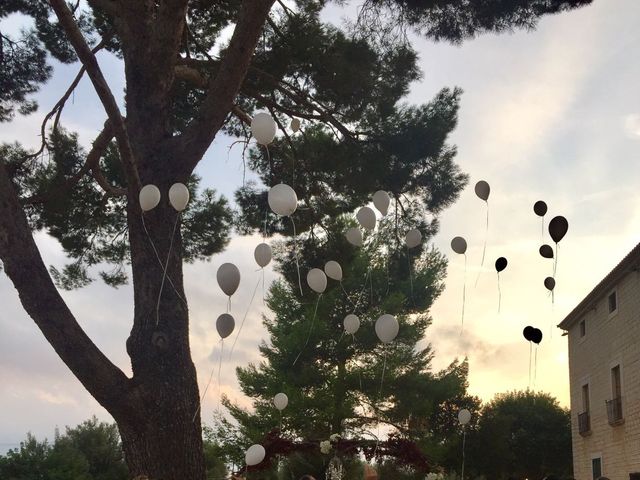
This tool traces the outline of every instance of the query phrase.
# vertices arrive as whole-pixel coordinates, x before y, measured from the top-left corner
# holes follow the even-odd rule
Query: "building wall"
[[[629,480],[629,473],[640,472],[640,272],[630,272],[610,291],[617,290],[617,313],[609,315],[608,296],[601,298],[583,318],[586,322],[586,335],[581,338],[579,319],[571,328],[568,336],[569,348],[574,476],[576,480],[592,480],[591,459],[600,455],[602,459],[602,474],[613,480]],[[617,363],[621,364],[622,392],[622,411],[624,423],[618,426],[609,426],[605,401],[612,399],[611,369]],[[584,382],[589,382],[590,398],[591,436],[582,437],[578,430],[578,414],[582,412],[582,386]]]

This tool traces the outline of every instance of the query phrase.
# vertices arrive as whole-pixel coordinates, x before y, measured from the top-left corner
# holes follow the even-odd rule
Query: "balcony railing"
[[[618,425],[624,422],[622,408],[622,397],[617,397],[610,400],[606,401],[607,412],[608,416],[608,421],[610,425]]]
[[[578,415],[578,426],[579,434],[583,436],[589,435],[591,433],[590,418],[589,412],[584,412],[579,414]]]

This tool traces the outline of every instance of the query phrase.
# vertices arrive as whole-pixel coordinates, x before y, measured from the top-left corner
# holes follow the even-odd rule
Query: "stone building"
[[[640,480],[640,243],[597,285],[559,325],[568,335],[574,477],[578,480],[594,480],[603,475],[612,480]]]

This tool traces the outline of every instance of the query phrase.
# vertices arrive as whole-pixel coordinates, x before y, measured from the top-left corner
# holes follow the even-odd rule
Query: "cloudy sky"
[[[544,18],[536,31],[497,36],[486,35],[458,47],[415,40],[425,78],[413,86],[408,102],[425,103],[443,86],[464,88],[459,124],[451,140],[459,146],[458,162],[472,180],[456,204],[441,215],[441,231],[433,241],[450,259],[446,289],[432,309],[434,323],[426,335],[436,350],[435,368],[444,367],[457,356],[469,355],[471,368],[470,391],[486,399],[504,391],[528,387],[529,347],[520,334],[525,325],[536,325],[546,334],[539,351],[535,388],[550,392],[567,406],[569,397],[566,339],[555,326],[640,239],[640,191],[636,185],[640,174],[640,64],[633,60],[640,46],[640,3],[635,0],[601,0],[589,7],[559,16]],[[2,275],[0,287],[0,452],[19,443],[27,431],[51,437],[55,426],[74,425],[94,414],[108,420],[108,414],[91,398],[69,372],[22,309],[12,284]],[[217,363],[218,347],[214,312],[224,311],[225,302],[214,280],[217,266],[230,260],[239,266],[244,281],[234,299],[236,318],[243,317],[259,279],[250,255],[258,239],[247,237],[233,239],[228,249],[208,262],[186,266],[186,284],[192,315],[191,348],[202,386]],[[84,290],[62,293],[83,327],[102,350],[126,372],[131,372],[125,347],[132,316],[132,295],[129,288],[113,290],[97,282]],[[258,360],[257,345],[266,337],[259,318],[265,311],[259,286],[233,357],[225,355],[221,390],[243,405],[247,402],[238,390],[233,367]],[[0,126],[0,140],[35,146],[42,116],[55,103],[77,71],[77,66],[58,66],[46,89],[39,93],[40,112]],[[540,219],[532,213],[533,202],[543,198],[549,206],[546,222],[555,215],[567,216],[571,228],[560,246],[555,305],[541,284],[553,267],[536,253],[542,240]],[[238,152],[227,153],[231,140],[219,137],[198,169],[206,184],[228,195],[243,181]],[[88,146],[106,117],[85,78],[63,113],[64,127],[78,132],[82,143]],[[450,239],[459,234],[468,240],[465,334],[459,332],[465,261],[449,250]],[[492,185],[485,269],[479,268],[485,234],[485,204],[473,193],[473,184],[482,178]],[[103,53],[98,57],[114,92],[121,92],[124,84],[121,64]],[[42,233],[36,236],[46,261],[57,266],[65,262],[58,244]],[[493,262],[504,255],[510,263],[501,276],[502,305],[498,314],[498,287]],[[203,406],[206,421],[216,406],[220,388],[213,384]],[[19,28],[22,20],[12,16],[1,23],[4,32]],[[347,12],[334,9],[325,14],[335,22]],[[267,269],[267,282],[276,277]]]

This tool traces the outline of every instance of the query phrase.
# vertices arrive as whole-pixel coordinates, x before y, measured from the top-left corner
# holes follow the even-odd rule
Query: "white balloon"
[[[277,126],[275,121],[268,113],[260,112],[253,117],[251,124],[251,130],[252,134],[258,143],[262,145],[268,145],[274,140],[276,133]]]
[[[362,227],[368,230],[374,230],[376,223],[376,219],[375,212],[371,208],[367,207],[361,207],[356,214],[356,218]]]
[[[405,241],[408,248],[414,248],[418,246],[422,241],[422,236],[421,232],[417,229],[412,229],[406,233]]]
[[[471,414],[469,410],[467,409],[461,409],[458,413],[458,418],[460,425],[464,425],[468,424],[471,419]]]
[[[272,250],[269,244],[265,243],[261,243],[254,249],[254,257],[258,265],[263,268],[269,264],[272,258]]]
[[[357,228],[353,227],[348,229],[346,233],[346,237],[347,241],[353,245],[358,247],[363,245],[363,237],[361,231]]]
[[[294,118],[291,120],[290,127],[293,132],[297,132],[299,131],[301,126],[301,122],[300,119],[296,118]]]
[[[139,193],[139,200],[140,206],[143,211],[147,211],[151,210],[157,206],[160,202],[161,196],[160,190],[156,186],[152,184],[148,184],[141,189]]]
[[[217,275],[217,280],[220,287],[227,296],[232,296],[238,288],[240,281],[240,273],[237,267],[231,263],[224,263],[218,268]]]
[[[323,293],[327,286],[327,278],[324,272],[318,268],[314,268],[309,271],[307,275],[307,283],[311,289],[318,293]]]
[[[294,190],[288,185],[282,183],[271,187],[268,193],[268,203],[272,211],[278,215],[283,216],[289,216],[293,214],[297,207],[297,196]]]
[[[257,465],[263,461],[266,455],[266,452],[263,446],[258,444],[255,444],[247,449],[245,456],[245,461],[248,466],[253,466]]]
[[[399,331],[399,326],[398,322],[395,317],[389,314],[384,314],[377,319],[375,326],[375,330],[378,337],[383,343],[389,343],[393,341],[396,337]]]
[[[234,331],[235,325],[235,321],[232,315],[226,313],[222,313],[217,319],[216,324],[216,328],[218,333],[222,339],[227,338]]]
[[[189,202],[190,196],[188,188],[184,184],[180,183],[175,183],[170,187],[169,194],[169,200],[174,209],[179,212],[184,210]]]
[[[344,328],[347,333],[353,335],[358,331],[360,325],[360,321],[358,317],[354,314],[348,314],[343,321]]]
[[[341,281],[343,277],[343,273],[340,264],[336,261],[331,260],[326,263],[324,267],[324,271],[328,277],[334,280]]]
[[[288,398],[286,394],[284,393],[279,393],[274,396],[273,402],[275,407],[280,411],[284,410],[288,404]]]
[[[373,201],[374,205],[379,212],[384,216],[386,216],[388,212],[388,208],[390,204],[390,197],[386,191],[380,190],[373,195]]]

